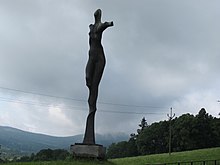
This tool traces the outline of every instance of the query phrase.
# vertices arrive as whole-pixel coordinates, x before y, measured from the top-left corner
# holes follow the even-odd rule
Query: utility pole
[[[170,114],[167,114],[169,121],[169,155],[171,155],[171,149],[172,135],[172,128],[171,123],[172,125],[172,120],[175,116],[175,112],[173,115],[172,110],[172,106],[170,109]]]
[[[1,144],[0,146],[0,161],[1,159]]]
[[[220,103],[220,100],[217,100],[218,103]],[[220,111],[219,114],[217,115],[220,115]]]

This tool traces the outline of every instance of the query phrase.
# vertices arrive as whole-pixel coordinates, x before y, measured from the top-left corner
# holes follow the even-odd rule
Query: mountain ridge
[[[28,155],[32,153],[36,153],[42,149],[50,148],[51,149],[65,149],[69,150],[70,145],[75,143],[79,143],[82,142],[83,136],[82,134],[73,136],[62,137],[54,136],[38,133],[36,133],[25,131],[15,128],[7,126],[0,126],[0,145],[2,146],[2,150],[7,154],[7,152],[17,154],[24,155]],[[106,135],[97,134],[96,137],[97,144],[102,144],[102,145],[107,147],[111,144],[117,142],[125,140],[128,140],[128,135],[121,133],[117,134],[104,134]]]

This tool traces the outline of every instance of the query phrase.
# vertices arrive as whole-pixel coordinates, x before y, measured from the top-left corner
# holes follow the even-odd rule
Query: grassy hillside
[[[220,148],[214,148],[210,149],[204,149],[191,151],[174,153],[170,156],[166,153],[167,154],[161,154],[142,156],[128,158],[112,159],[106,162],[90,161],[71,161],[73,162],[68,161],[48,162],[42,162],[24,163],[10,163],[10,165],[43,165],[91,165],[96,164],[109,165],[144,165],[148,163],[167,163],[176,162],[181,161],[179,162],[189,161],[193,161],[212,160],[220,160]]]
[[[117,165],[143,165],[149,163],[169,163],[176,162],[181,161],[179,162],[190,161],[195,161],[210,160],[214,160],[219,159],[220,161],[220,148],[214,148],[210,149],[205,149],[190,151],[183,152],[179,152],[173,153],[169,156],[169,154],[159,154],[144,156],[135,157],[120,159],[115,159],[111,161]]]

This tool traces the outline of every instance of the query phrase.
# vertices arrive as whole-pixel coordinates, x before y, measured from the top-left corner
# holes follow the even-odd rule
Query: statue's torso
[[[89,43],[90,47],[89,52],[90,57],[94,59],[95,60],[105,60],[103,48],[101,42],[102,37],[101,24],[96,25],[96,24],[94,25],[92,24],[88,27],[90,27],[89,38]]]

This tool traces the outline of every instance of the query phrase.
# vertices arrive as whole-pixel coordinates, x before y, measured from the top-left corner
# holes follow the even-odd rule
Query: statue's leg
[[[92,80],[92,85],[90,89],[88,102],[89,104],[89,114],[87,118],[86,127],[86,129],[83,142],[85,144],[95,144],[95,137],[94,124],[95,114],[97,107],[96,109],[96,105],[98,94],[98,88],[102,75],[104,68],[104,67],[103,63],[98,63],[95,67],[95,71]]]
[[[86,84],[89,89],[91,88],[92,83],[94,74],[95,66],[94,62],[90,56],[86,66]]]
[[[93,85],[91,89],[90,88],[89,100],[88,98],[89,106],[89,114],[87,118],[86,127],[83,143],[86,144],[95,144],[95,137],[94,124],[96,109],[96,103],[97,97],[98,87],[94,88]]]
[[[87,118],[86,127],[84,138],[83,143],[86,144],[95,144],[95,137],[94,124],[95,112],[97,111],[92,111],[94,112],[90,112]]]

